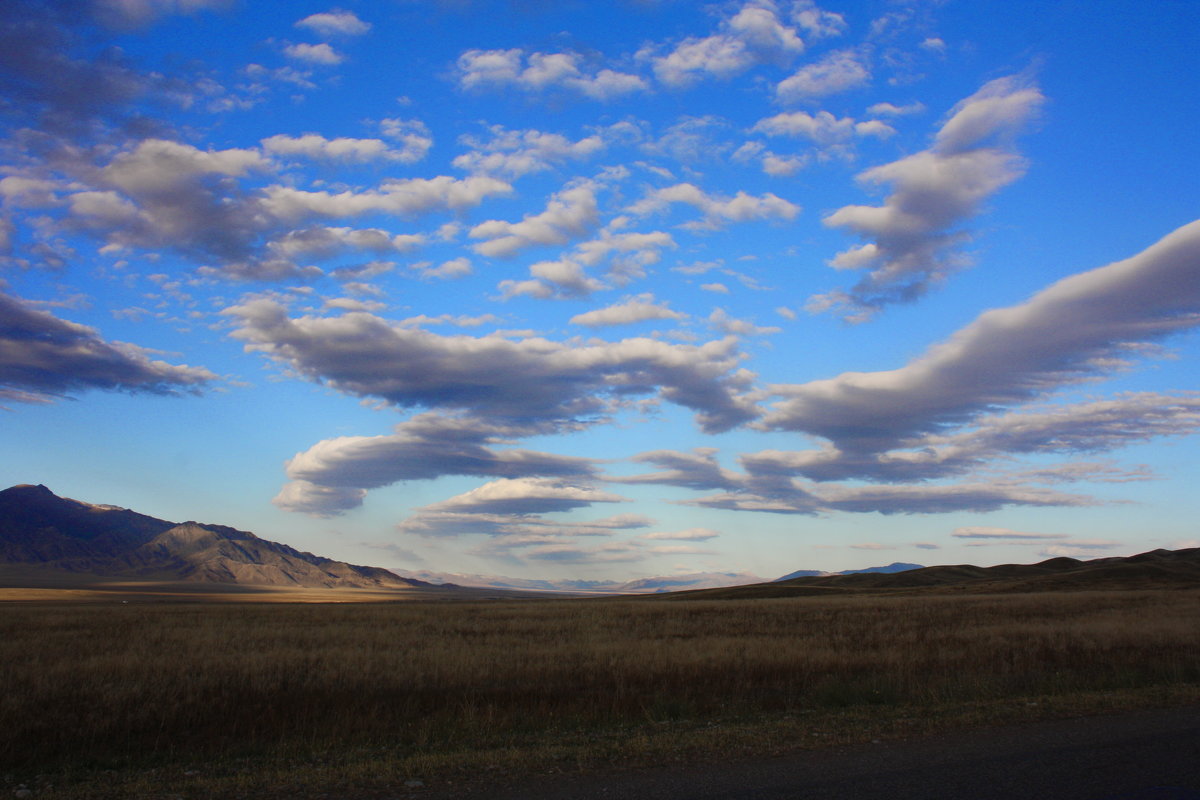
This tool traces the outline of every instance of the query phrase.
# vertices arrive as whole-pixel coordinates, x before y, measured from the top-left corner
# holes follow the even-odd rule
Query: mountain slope
[[[429,585],[421,581],[402,578],[385,569],[353,565],[317,556],[228,527],[188,522],[177,524],[113,506],[95,505],[60,497],[44,486],[19,485],[0,492],[0,563],[35,565],[64,572],[215,583],[340,588],[398,588]]]
[[[1007,564],[990,567],[967,565],[934,566],[895,572],[865,572],[794,578],[762,584],[680,593],[680,597],[742,598],[747,597],[779,597],[885,591],[909,592],[914,591],[955,592],[1033,592],[1037,591],[1177,588],[1200,587],[1200,547],[1173,551],[1161,549],[1128,557],[1110,557],[1084,561],[1065,557],[1058,557],[1034,564]]]

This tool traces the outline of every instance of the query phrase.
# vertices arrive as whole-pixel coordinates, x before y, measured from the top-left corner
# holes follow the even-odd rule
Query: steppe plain
[[[54,587],[8,574],[0,608],[0,779],[23,798],[373,798],[455,794],[516,785],[539,776],[725,762],[868,742],[910,740],[941,733],[1135,709],[1200,705],[1200,586],[1178,565],[1195,557],[1178,550],[1167,570],[1162,554],[1083,577],[1032,579],[1028,571],[991,579],[938,578],[803,579],[782,584],[636,598],[547,599],[439,590],[279,590],[73,579]]]

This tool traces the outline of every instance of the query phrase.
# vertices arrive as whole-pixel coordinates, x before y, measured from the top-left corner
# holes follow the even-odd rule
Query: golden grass
[[[1034,700],[1044,705],[1103,707],[1106,697],[1194,698],[1200,681],[1200,590],[953,597],[937,596],[810,598],[726,601],[543,600],[502,602],[305,605],[219,604],[14,604],[2,608],[0,627],[0,771],[95,776],[97,770],[181,769],[188,764],[231,764],[254,758],[259,781],[285,774],[324,775],[335,762],[367,782],[404,772],[447,773],[482,761],[526,765],[634,760],[674,747],[694,756],[766,742],[777,748],[816,719],[892,720],[951,713],[947,709],[1021,709]]]

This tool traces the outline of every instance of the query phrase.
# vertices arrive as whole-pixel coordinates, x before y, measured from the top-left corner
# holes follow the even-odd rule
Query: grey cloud
[[[1043,103],[1042,93],[1013,76],[992,81],[959,104],[936,136],[933,148],[862,173],[858,180],[868,184],[889,184],[894,188],[882,206],[845,206],[823,219],[826,226],[846,228],[872,241],[837,255],[830,264],[838,269],[866,271],[865,276],[851,289],[813,297],[809,304],[810,311],[842,310],[850,321],[864,321],[889,304],[913,301],[968,262],[954,247],[969,238],[954,226],[975,214],[983,200],[1022,175],[1025,162],[1011,149],[1011,141]]]
[[[104,341],[94,329],[61,319],[47,312],[34,309],[14,297],[0,293],[0,390],[7,399],[25,402],[44,402],[47,398],[93,389],[167,395],[196,391],[217,377],[205,368],[171,364],[150,358],[149,351],[131,344]]]
[[[408,329],[362,311],[339,316],[289,318],[285,308],[271,300],[256,300],[223,312],[241,321],[234,337],[302,376],[353,395],[377,397],[397,406],[466,410],[475,415],[493,415],[510,423],[553,422],[558,425],[608,414],[636,395],[654,395],[696,411],[700,426],[710,432],[723,431],[752,419],[758,410],[742,395],[752,376],[739,368],[741,357],[732,338],[698,346],[674,345],[641,337],[612,343],[566,344],[535,338],[513,341],[495,336],[442,336],[420,329]]]
[[[968,431],[945,435],[926,435],[880,445],[885,450],[859,449],[849,442],[845,450],[829,445],[817,450],[795,451],[768,450],[741,456],[742,466],[753,476],[796,475],[819,481],[862,479],[877,481],[917,481],[957,476],[996,459],[1013,455],[1074,455],[1105,452],[1154,438],[1189,435],[1200,429],[1200,394],[1124,393],[1112,399],[1062,405],[983,417]],[[1122,481],[1144,479],[1146,474],[1099,465],[1078,463],[1045,469],[1028,477],[1043,480]]]
[[[285,466],[290,482],[275,502],[285,509],[326,514],[347,510],[360,504],[366,490],[408,480],[430,480],[446,475],[460,475],[517,478],[537,476],[588,477],[596,473],[592,460],[517,449],[495,449],[491,446],[539,432],[536,426],[504,425],[469,417],[450,417],[428,412],[400,424],[393,435],[342,437],[324,440],[291,458]]]
[[[504,478],[489,482],[457,496],[426,506],[425,511],[436,512],[514,515],[532,515],[568,511],[589,506],[595,503],[610,503],[625,502],[625,497],[599,490],[587,484],[560,479],[527,477],[510,479]]]
[[[630,484],[656,484],[678,486],[697,490],[732,489],[742,486],[740,476],[721,467],[716,461],[716,448],[697,448],[690,452],[667,450],[652,451],[639,454],[630,460],[640,463],[648,463],[660,467],[661,472],[610,478],[614,482]]]
[[[768,494],[749,492],[720,494],[689,501],[685,504],[721,509],[809,515],[834,511],[858,513],[905,514],[924,514],[962,512],[992,512],[1008,506],[1085,506],[1097,504],[1093,498],[1015,483],[989,482],[942,485],[858,486],[832,486],[817,492],[794,483],[787,491],[780,487]]]
[[[1063,279],[1020,305],[989,311],[905,367],[885,372],[850,373],[805,384],[771,387],[781,399],[762,420],[765,428],[808,432],[822,436],[851,451],[884,451],[895,447],[907,438],[964,423],[986,411],[1034,399],[1061,386],[1109,373],[1137,351],[1136,346],[1200,325],[1200,223],[1187,224],[1132,258]]]

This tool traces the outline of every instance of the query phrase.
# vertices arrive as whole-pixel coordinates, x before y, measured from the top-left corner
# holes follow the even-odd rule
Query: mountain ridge
[[[325,558],[227,526],[190,521],[177,523],[151,517],[117,506],[93,504],[58,496],[43,484],[22,484],[0,491],[0,563],[35,566],[68,573],[85,573],[109,577],[152,578],[206,583],[331,588],[408,588],[431,585],[426,582],[405,578],[383,568],[354,565]]]

